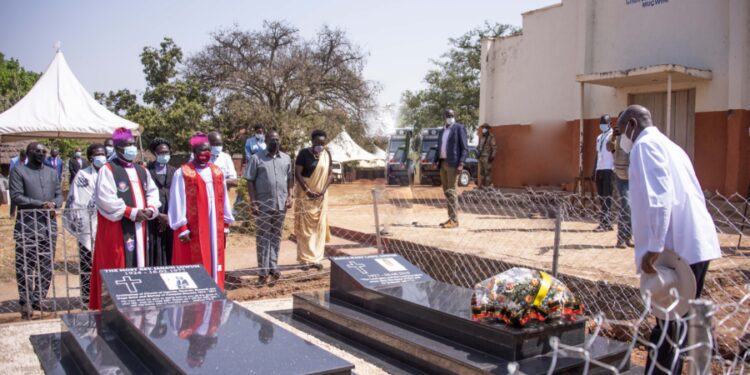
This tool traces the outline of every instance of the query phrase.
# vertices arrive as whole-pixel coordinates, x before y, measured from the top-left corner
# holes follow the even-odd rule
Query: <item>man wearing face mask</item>
[[[492,188],[492,164],[495,158],[497,149],[495,137],[490,131],[490,127],[488,123],[484,123],[480,128],[479,155],[479,164],[481,179],[480,188]]]
[[[245,145],[245,163],[248,163],[251,157],[255,154],[266,149],[265,136],[264,126],[257,124],[254,127],[254,133],[252,137],[247,138]]]
[[[646,108],[638,105],[631,105],[623,112],[618,121],[621,148],[630,154],[629,181],[633,236],[635,240],[635,260],[638,273],[651,274],[657,272],[654,264],[663,251],[672,250],[685,262],[689,264],[696,281],[696,295],[680,295],[681,299],[700,298],[710,261],[722,257],[714,222],[706,207],[705,198],[694,171],[692,163],[685,151],[658,130],[652,121],[651,114]],[[677,342],[686,336],[674,321],[668,323],[658,318],[649,340],[657,347],[657,358],[652,358],[650,351],[645,370],[650,372],[654,359],[669,372],[654,368],[654,374],[682,374],[682,359],[678,350],[670,341]],[[665,328],[670,339],[662,338]]]
[[[53,147],[50,152],[50,156],[45,160],[44,164],[54,169],[57,173],[58,179],[60,179],[62,175],[63,169],[63,160],[59,156],[59,149]]]
[[[169,209],[168,213],[170,226],[174,232],[172,261],[173,265],[183,265],[200,264],[223,291],[224,287],[225,260],[225,237],[229,230],[229,225],[234,222],[224,177],[220,168],[210,162],[212,155],[208,137],[202,133],[196,133],[190,140],[194,159],[181,167],[175,172],[170,190]]]
[[[301,149],[295,161],[295,179],[297,183],[294,194],[295,200],[295,234],[297,241],[297,259],[304,269],[312,267],[322,271],[323,267],[322,262],[324,255],[325,245],[330,239],[330,229],[328,223],[328,196],[327,191],[332,181],[331,155],[325,148],[327,136],[323,130],[314,130],[311,135],[312,147]]]
[[[599,226],[594,230],[597,232],[612,231],[611,214],[611,205],[612,205],[614,157],[612,152],[607,149],[607,144],[612,134],[611,123],[611,119],[607,114],[600,117],[600,127],[601,133],[597,138],[596,142],[597,152],[597,157],[595,169],[595,180],[601,207]]]
[[[439,225],[443,228],[456,228],[459,226],[457,208],[457,180],[463,169],[464,162],[468,154],[467,134],[464,125],[457,123],[452,109],[448,109],[444,112],[445,126],[440,131],[438,135],[439,142],[434,162],[440,167],[440,175],[442,188],[447,201],[449,220]]]
[[[219,167],[224,175],[225,182],[229,190],[238,186],[239,182],[237,178],[237,174],[232,157],[227,153],[223,151],[223,140],[221,134],[213,130],[212,132],[208,133],[208,137],[211,149],[211,157],[210,162]]]
[[[69,160],[68,164],[69,178],[69,183],[72,183],[77,173],[82,169],[88,167],[88,162],[82,157],[82,153],[80,148],[76,148],[74,152],[73,157]]]
[[[161,203],[157,220],[149,221],[149,244],[148,248],[149,252],[148,257],[149,261],[152,266],[164,266],[171,265],[173,241],[173,232],[170,227],[168,218],[169,200],[169,195],[173,178],[176,168],[168,164],[171,157],[171,146],[170,142],[162,138],[156,138],[149,144],[149,149],[156,158],[156,160],[148,163],[147,168],[159,191],[159,199]]]
[[[91,293],[89,305],[91,309],[99,309],[101,304],[100,278],[99,271],[103,269],[142,267],[148,266],[148,228],[147,221],[157,219],[160,205],[158,189],[147,170],[135,163],[138,152],[132,132],[125,128],[117,128],[112,137],[117,158],[100,168],[95,194],[98,211],[94,258],[91,281]]]
[[[259,271],[258,287],[265,285],[273,286],[281,276],[277,264],[282,232],[286,211],[292,207],[293,172],[290,157],[279,150],[280,139],[277,130],[271,129],[266,135],[266,149],[254,155],[250,160],[246,169],[244,177],[247,181],[249,201],[256,219],[256,249]]]
[[[104,144],[105,148],[106,156],[109,162],[110,161],[114,160],[117,158],[117,154],[115,152],[114,144],[112,139],[107,139]]]
[[[47,149],[40,143],[32,142],[26,148],[27,164],[16,166],[11,172],[9,186],[11,200],[17,208],[14,232],[16,256],[16,277],[19,295],[19,303],[22,308],[22,318],[29,319],[33,310],[39,310],[42,302],[46,297],[52,277],[52,261],[56,243],[57,223],[53,210],[62,206],[62,197],[59,178],[54,170],[43,165]]]
[[[66,205],[68,209],[64,218],[64,226],[72,235],[76,237],[78,242],[80,269],[79,275],[82,300],[85,304],[89,303],[90,282],[93,250],[92,241],[96,234],[97,224],[95,189],[98,179],[98,171],[107,163],[104,144],[92,144],[87,149],[87,158],[92,164],[80,170],[74,175],[70,185],[70,189]]]
[[[623,150],[619,143],[621,136],[619,131],[619,127],[614,127],[607,145],[609,151],[614,153],[614,183],[619,195],[618,226],[616,247],[619,248],[633,247],[632,240],[632,234],[630,213],[628,172],[629,168],[629,154]]]

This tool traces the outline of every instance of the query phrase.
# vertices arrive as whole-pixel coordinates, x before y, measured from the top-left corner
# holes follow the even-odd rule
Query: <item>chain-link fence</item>
[[[651,343],[649,335],[656,323],[640,294],[632,247],[621,237],[624,247],[617,247],[621,205],[616,196],[611,202],[609,220],[604,217],[598,197],[545,190],[522,190],[458,189],[458,227],[446,230],[439,225],[448,219],[446,199],[438,187],[376,187],[361,185],[337,195],[335,187],[329,195],[327,218],[331,239],[325,244],[325,255],[364,254],[378,251],[399,253],[438,280],[465,287],[473,287],[477,282],[516,266],[544,270],[557,276],[584,302],[589,319],[588,332],[631,343],[634,362],[645,366],[649,350],[666,341],[690,364],[698,360],[692,353],[698,349],[709,348],[701,354],[716,373],[743,373],[746,367],[750,320],[750,242],[746,200],[740,196],[707,195],[706,204],[714,220],[724,257],[711,263],[702,296],[709,306],[674,321],[676,334],[657,338],[656,345]],[[80,285],[88,272],[81,262],[82,246],[91,228],[76,223],[75,218],[94,214],[85,210],[25,211],[20,220],[0,219],[0,231],[5,239],[0,245],[0,278],[15,281],[17,265],[25,273],[25,307],[51,312],[84,308]],[[319,197],[305,197],[294,202],[294,207],[281,216],[279,207],[252,206],[242,199],[235,203],[233,211],[236,222],[231,226],[226,245],[227,289],[253,287],[259,276],[273,273],[273,268],[257,257],[259,249],[274,247],[279,234],[281,238],[278,270],[284,274],[273,287],[293,291],[302,283],[312,280],[325,281],[326,269],[318,269],[316,263],[297,260],[298,224],[300,215],[321,214],[316,209],[323,206]],[[553,342],[557,354],[590,356],[586,347],[572,348]],[[703,336],[690,339],[692,330],[679,329],[699,323],[713,327]],[[0,312],[21,311],[16,294],[0,304]],[[617,372],[621,369],[606,366],[591,359],[592,368],[601,367]],[[308,241],[324,232],[313,230],[301,240]],[[25,250],[17,258],[15,245],[20,243]]]
[[[327,198],[306,197],[294,200],[294,208],[287,209],[282,202],[259,201],[252,205],[245,199],[239,199],[233,205],[232,211],[235,221],[229,226],[225,241],[225,290],[247,289],[254,292],[243,292],[239,298],[248,299],[288,294],[299,289],[299,284],[309,284],[305,288],[327,287],[328,264],[327,255],[337,255],[338,251],[360,248],[361,239],[356,235],[347,240],[337,237],[330,241],[331,234],[314,226],[316,222],[326,223],[326,216],[342,216],[358,207],[345,205],[328,205]],[[21,313],[24,318],[35,316],[34,311],[41,311],[41,317],[88,308],[88,294],[95,242],[97,212],[93,205],[91,209],[21,210],[16,218],[0,218],[0,235],[4,240],[0,242],[0,313]],[[178,240],[169,229],[168,218],[164,215],[148,222],[146,240],[149,244],[145,264],[152,265],[155,258],[170,264],[173,242]],[[305,242],[306,256],[298,256],[297,246],[300,241]],[[170,255],[154,255],[158,248],[166,250]],[[295,223],[300,223],[300,228],[295,228]]]
[[[644,358],[652,345],[648,339],[655,322],[641,296],[629,229],[618,231],[619,223],[626,223],[627,216],[617,196],[607,200],[606,209],[598,197],[557,191],[523,190],[509,192],[491,189],[466,190],[458,194],[458,227],[450,229],[441,228],[448,218],[448,206],[442,192],[436,189],[385,188],[373,191],[382,228],[373,242],[382,244],[383,251],[401,254],[437,279],[448,283],[469,287],[493,275],[514,267],[524,267],[548,271],[565,283],[582,300],[591,319],[590,331],[631,343]],[[712,194],[707,196],[706,204],[714,220],[722,251],[722,258],[711,262],[702,296],[712,306],[705,314],[713,324],[710,343],[713,370],[727,373],[742,371],[747,355],[749,315],[750,253],[748,239],[747,201],[739,195],[728,197]],[[689,352],[686,330],[676,329],[681,340],[668,338],[683,355]],[[334,224],[353,230],[351,217]],[[673,323],[686,328],[694,314]],[[585,357],[586,351],[580,348],[564,348],[568,353],[576,352]]]

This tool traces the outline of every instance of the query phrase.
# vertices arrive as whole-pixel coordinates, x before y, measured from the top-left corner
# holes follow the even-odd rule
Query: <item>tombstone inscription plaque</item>
[[[109,269],[101,271],[103,288],[102,310],[110,310],[113,304],[118,308],[175,305],[224,299],[224,295],[209,276],[201,265],[188,265],[186,266],[172,266],[145,268]]]

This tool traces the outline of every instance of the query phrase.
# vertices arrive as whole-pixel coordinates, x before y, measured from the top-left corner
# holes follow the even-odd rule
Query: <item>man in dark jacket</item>
[[[44,161],[44,165],[48,166],[54,169],[58,178],[61,179],[63,170],[63,160],[59,156],[59,149],[54,148],[50,150],[50,156]]]
[[[10,178],[10,196],[17,209],[14,233],[16,252],[16,274],[19,297],[19,303],[22,308],[22,318],[27,319],[31,317],[32,309],[39,310],[42,302],[46,297],[52,279],[52,266],[57,228],[54,209],[62,207],[62,197],[59,178],[56,171],[44,165],[46,150],[42,144],[33,141],[27,148],[28,161],[26,165],[19,165],[12,170]]]
[[[82,153],[80,148],[76,148],[73,157],[68,161],[69,179],[69,184],[72,184],[74,179],[76,175],[80,170],[88,167],[89,165],[88,161],[82,157]]]
[[[445,126],[438,134],[438,147],[435,157],[434,163],[437,163],[440,169],[440,175],[442,188],[447,200],[449,220],[439,225],[443,228],[454,228],[458,227],[457,203],[457,180],[463,169],[464,163],[468,153],[467,134],[464,125],[455,122],[454,110],[448,109],[444,112]]]

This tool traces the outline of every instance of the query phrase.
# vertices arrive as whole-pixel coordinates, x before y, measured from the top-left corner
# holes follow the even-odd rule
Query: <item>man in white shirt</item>
[[[597,152],[597,156],[595,172],[595,181],[601,205],[601,209],[599,226],[594,230],[597,232],[612,231],[611,212],[614,174],[614,157],[612,152],[607,149],[607,143],[612,133],[610,116],[604,114],[600,119],[600,129],[602,133],[598,136],[596,142]]]
[[[210,162],[220,168],[224,176],[227,187],[230,191],[233,188],[238,186],[237,174],[232,157],[227,153],[223,151],[223,140],[221,134],[218,132],[214,131],[207,134],[210,143],[211,157]]]
[[[686,153],[653,125],[650,112],[643,106],[634,105],[627,108],[617,122],[621,135],[620,144],[623,150],[630,153],[629,184],[633,235],[635,240],[635,259],[638,272],[655,273],[654,263],[660,253],[667,249],[672,250],[691,267],[696,279],[696,296],[679,296],[688,299],[700,297],[710,260],[722,257],[714,223],[706,207],[705,200],[690,160]],[[665,369],[654,368],[654,373],[681,373],[682,362],[675,347],[661,337],[665,322],[658,320],[649,340],[656,345],[660,342],[656,359],[650,353],[646,368],[655,360]],[[667,327],[667,334],[675,341],[682,336],[673,321]]]

